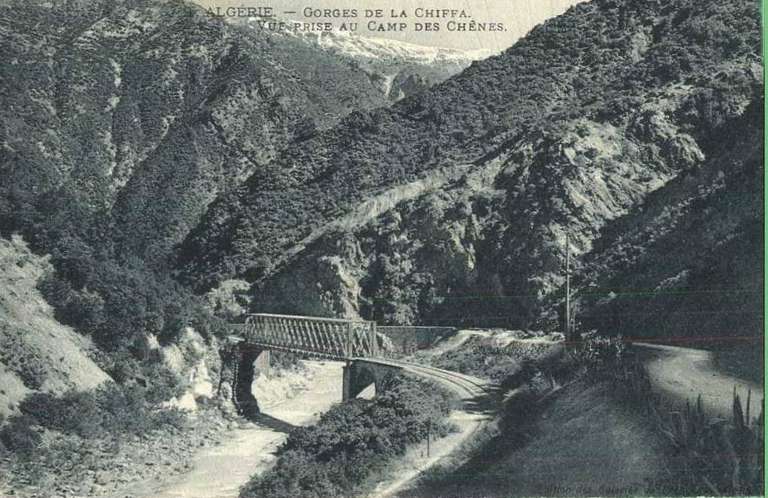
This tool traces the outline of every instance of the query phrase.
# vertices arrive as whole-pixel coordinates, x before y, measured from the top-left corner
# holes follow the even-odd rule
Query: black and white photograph
[[[0,498],[505,498],[764,496],[765,229],[763,0],[0,0]]]

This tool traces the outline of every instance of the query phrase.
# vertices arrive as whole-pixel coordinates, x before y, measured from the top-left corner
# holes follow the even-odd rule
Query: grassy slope
[[[649,483],[660,473],[663,463],[661,444],[639,416],[620,406],[611,398],[605,385],[588,386],[579,382],[569,386],[548,401],[538,417],[536,407],[512,405],[508,408],[517,411],[517,423],[462,467],[433,481],[426,480],[418,487],[400,495],[419,498],[539,496],[564,496],[641,495],[647,492]]]
[[[508,475],[517,486],[520,495],[546,494],[556,490],[560,494],[577,494],[596,495],[621,493],[640,494],[645,490],[646,480],[654,477],[660,470],[661,461],[659,444],[640,418],[615,403],[609,396],[604,386],[585,386],[577,384],[570,387],[553,401],[544,412],[537,430],[539,437],[520,451],[507,456],[491,475],[501,476]]]

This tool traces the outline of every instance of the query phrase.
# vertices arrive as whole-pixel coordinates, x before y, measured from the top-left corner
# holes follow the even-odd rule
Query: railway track
[[[455,392],[465,399],[476,397],[485,393],[488,386],[486,382],[472,376],[438,368],[393,360],[387,360],[369,359],[367,358],[363,361],[400,368],[405,371],[423,378],[427,378],[444,386]]]

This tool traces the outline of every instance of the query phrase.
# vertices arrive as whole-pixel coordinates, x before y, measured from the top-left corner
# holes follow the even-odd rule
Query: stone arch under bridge
[[[387,379],[401,371],[402,367],[394,365],[384,364],[369,360],[351,360],[343,367],[343,389],[342,402],[355,398],[370,385],[374,385],[376,394],[381,392],[382,387]]]
[[[256,371],[268,375],[270,368],[270,351],[266,349],[256,348],[244,343],[240,343],[235,346],[232,361],[232,400],[238,412],[245,416],[252,416],[261,412],[258,403],[252,392],[252,385]]]

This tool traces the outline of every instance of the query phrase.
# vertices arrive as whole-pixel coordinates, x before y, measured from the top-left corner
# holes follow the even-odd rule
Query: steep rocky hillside
[[[92,338],[104,349],[142,359],[150,335],[167,344],[192,326],[208,338],[221,327],[201,301],[172,279],[166,261],[175,243],[182,241],[215,197],[234,188],[288,146],[330,127],[351,111],[389,104],[364,71],[305,43],[290,42],[210,18],[203,8],[178,0],[81,0],[63,3],[12,0],[0,8],[0,234],[21,233],[37,254],[50,254],[53,268],[44,296],[55,307],[60,320]]]
[[[229,190],[277,155],[292,140],[301,139],[330,126],[350,111],[380,106],[387,103],[365,73],[336,58],[301,44],[280,47],[280,39],[230,25],[207,15],[203,9],[177,1],[122,0],[66,3],[20,2],[0,10],[1,47],[0,69],[3,79],[0,101],[4,118],[0,127],[0,169],[5,180],[0,188],[0,220],[14,228],[36,221],[36,214],[74,203],[79,209],[111,218],[118,227],[113,236],[119,248],[150,259],[160,257],[195,224],[208,203],[219,193]]]
[[[579,319],[588,328],[619,331],[630,337],[644,337],[652,335],[685,337],[687,341],[702,344],[717,342],[741,349],[762,363],[762,340],[755,342],[750,338],[759,338],[762,331],[763,281],[763,101],[759,98],[741,117],[724,124],[719,140],[708,141],[707,158],[697,170],[675,178],[646,199],[645,204],[607,225],[598,244],[584,259],[577,278],[583,290],[580,305],[585,311]]]
[[[752,160],[761,155],[760,141],[745,139],[743,153],[726,132],[739,121],[747,136],[760,136],[756,119],[741,119],[750,105],[761,110],[762,70],[759,48],[759,10],[756,2],[598,0],[580,5],[537,28],[503,54],[471,65],[467,70],[424,93],[402,101],[390,109],[352,113],[338,125],[286,151],[244,184],[216,201],[181,250],[179,266],[200,291],[238,275],[255,283],[253,309],[335,315],[360,315],[397,323],[452,321],[462,317],[473,324],[501,324],[523,327],[548,321],[542,310],[557,302],[561,286],[566,232],[571,234],[572,252],[577,260],[612,261],[621,270],[610,286],[622,286],[646,273],[622,253],[624,230],[631,232],[632,218],[641,227],[648,209],[680,211],[701,189],[733,199],[729,192],[742,192],[740,209],[714,200],[711,209],[727,220],[700,243],[680,248],[694,260],[727,248],[717,242],[721,235],[754,256],[746,246],[756,239],[754,228],[737,237],[758,214]],[[684,240],[701,235],[692,218],[656,216],[657,231]],[[653,246],[655,238],[635,232],[645,263],[677,256]],[[650,289],[683,269],[664,263],[670,273],[647,274]],[[583,278],[596,280],[609,263],[595,263]]]
[[[93,345],[69,327],[64,326],[54,318],[54,311],[36,288],[46,272],[53,271],[47,259],[32,254],[24,242],[17,236],[10,240],[0,239],[0,418],[18,413],[19,403],[30,393],[39,391],[60,394],[70,389],[90,389],[111,379],[94,362],[87,353],[95,351]]]
[[[190,294],[215,289],[218,301],[232,301],[225,289],[251,284],[250,295],[237,298],[257,310],[368,317],[387,322],[554,327],[558,318],[550,311],[560,303],[566,231],[571,234],[584,325],[623,330],[623,324],[597,316],[636,313],[613,297],[628,287],[650,291],[685,285],[691,313],[711,302],[705,299],[717,274],[722,289],[741,289],[755,301],[761,297],[748,269],[761,249],[755,245],[755,220],[761,220],[754,164],[762,157],[757,122],[763,78],[759,46],[759,14],[756,2],[599,0],[581,4],[538,27],[504,53],[472,64],[459,74],[391,105],[375,77],[391,58],[415,63],[455,60],[456,53],[425,53],[393,43],[353,40],[310,40],[264,33],[208,17],[203,9],[174,0],[69,1],[66,8],[47,2],[16,2],[0,9],[0,114],[0,232],[22,232],[36,252],[51,253],[54,270],[44,291],[61,321],[92,337],[102,348],[142,357],[150,336],[167,345],[193,326],[206,341],[224,329],[204,300]],[[739,334],[760,325],[751,305],[738,304],[753,318]],[[727,299],[722,299],[722,317],[731,317]],[[685,332],[670,322],[663,333]],[[739,255],[727,265],[720,254]],[[657,302],[655,310],[679,306]]]

